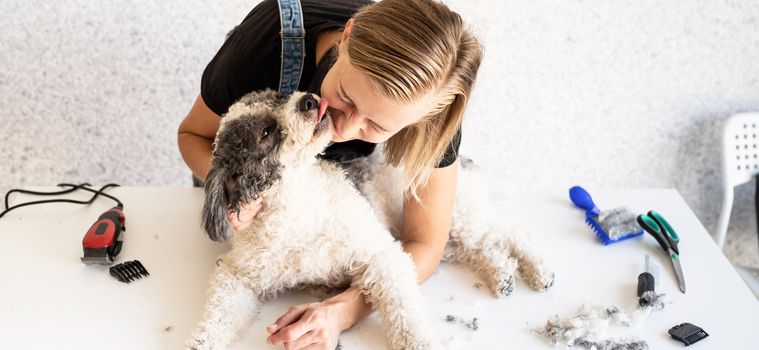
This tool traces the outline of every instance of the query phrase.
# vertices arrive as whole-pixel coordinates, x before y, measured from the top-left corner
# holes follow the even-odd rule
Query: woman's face
[[[368,75],[352,66],[347,53],[346,44],[351,27],[353,21],[349,21],[344,30],[342,39],[339,45],[339,55],[337,60],[325,77],[321,86],[321,98],[329,103],[327,109],[331,115],[333,128],[332,141],[341,142],[357,139],[380,144],[405,127],[419,120],[430,112],[434,105],[433,93],[428,93],[412,103],[399,103],[382,96],[376,88]]]

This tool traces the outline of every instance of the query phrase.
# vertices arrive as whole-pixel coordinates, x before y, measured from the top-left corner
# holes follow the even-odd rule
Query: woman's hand
[[[297,305],[292,307],[265,330],[272,334],[267,338],[267,342],[274,345],[284,344],[286,350],[334,350],[337,345],[340,333],[348,323],[346,319],[346,309],[347,303],[343,301],[326,301]]]
[[[233,213],[231,209],[228,212],[228,216],[227,218],[233,231],[237,233],[248,227],[253,221],[258,213],[264,207],[263,197],[260,197],[252,202],[246,203],[241,206],[239,213]]]

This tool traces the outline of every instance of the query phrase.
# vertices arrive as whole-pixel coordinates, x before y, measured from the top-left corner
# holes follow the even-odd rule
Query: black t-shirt
[[[255,7],[238,26],[233,29],[220,49],[204,70],[201,81],[201,96],[208,107],[218,115],[223,116],[232,104],[247,93],[268,88],[278,90],[281,58],[280,18],[277,0],[265,0]],[[301,0],[303,14],[304,28],[306,32],[304,64],[298,90],[319,94],[322,81],[334,62],[334,52],[330,49],[317,64],[315,58],[317,34],[325,30],[341,29],[359,8],[374,2],[366,0]],[[369,155],[375,150],[375,144],[359,140],[353,140],[348,142],[334,143],[325,150],[323,158],[341,162]],[[446,167],[456,160],[462,132],[459,130],[437,167]]]

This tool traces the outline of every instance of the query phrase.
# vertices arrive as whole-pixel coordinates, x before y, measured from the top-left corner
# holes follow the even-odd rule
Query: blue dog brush
[[[607,211],[600,211],[593,201],[591,196],[586,190],[579,186],[575,186],[569,189],[569,195],[572,202],[578,207],[586,210],[586,222],[593,230],[600,239],[604,245],[606,245],[642,235],[643,231],[636,219],[636,215],[628,209],[623,207],[617,208]]]

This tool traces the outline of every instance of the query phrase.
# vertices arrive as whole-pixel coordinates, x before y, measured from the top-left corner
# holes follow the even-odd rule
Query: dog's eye
[[[271,127],[266,127],[268,128],[264,128],[261,133],[260,138],[262,140],[268,137],[269,136]]]

